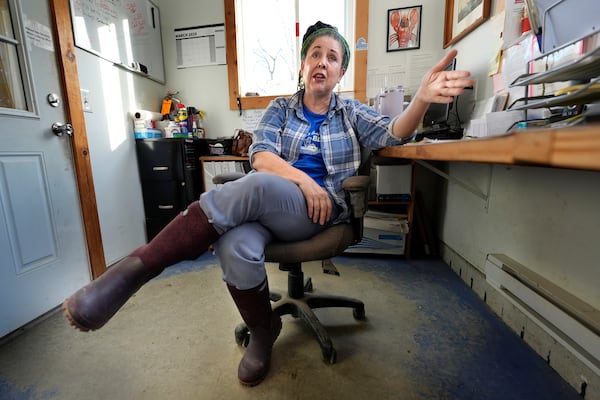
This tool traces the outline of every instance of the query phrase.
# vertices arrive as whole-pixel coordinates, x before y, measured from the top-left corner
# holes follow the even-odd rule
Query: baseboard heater
[[[564,346],[581,361],[596,373],[600,375],[600,311],[553,283],[503,254],[489,254],[486,261],[485,272],[487,282],[501,292],[512,303],[537,324],[552,337]]]

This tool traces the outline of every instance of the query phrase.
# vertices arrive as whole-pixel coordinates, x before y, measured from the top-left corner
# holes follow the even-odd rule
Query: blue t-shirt
[[[292,165],[312,177],[320,186],[324,186],[324,178],[327,172],[321,150],[320,126],[326,118],[328,114],[317,114],[312,112],[303,106],[304,114],[311,125],[309,132],[304,138],[299,153],[299,159]]]

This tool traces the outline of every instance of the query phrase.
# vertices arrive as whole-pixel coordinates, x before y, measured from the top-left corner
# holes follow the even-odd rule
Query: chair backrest
[[[373,156],[373,152],[371,150],[361,146],[361,162],[358,171],[358,175],[370,176],[371,168],[371,161]]]

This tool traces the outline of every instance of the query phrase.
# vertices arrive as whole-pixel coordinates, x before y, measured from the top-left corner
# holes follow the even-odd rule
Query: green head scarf
[[[301,52],[301,60],[305,59],[309,48],[316,38],[318,37],[327,35],[332,37],[342,44],[343,51],[342,67],[345,71],[348,67],[350,59],[350,48],[345,38],[338,32],[337,28],[319,21],[308,28],[303,38]]]

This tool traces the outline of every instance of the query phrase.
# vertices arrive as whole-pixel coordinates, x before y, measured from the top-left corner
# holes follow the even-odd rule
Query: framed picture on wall
[[[491,4],[491,0],[446,0],[445,5],[444,33],[443,42],[443,49],[459,41],[490,17]]]
[[[390,9],[387,12],[387,52],[416,49],[420,49],[420,39],[422,6],[418,6]]]

